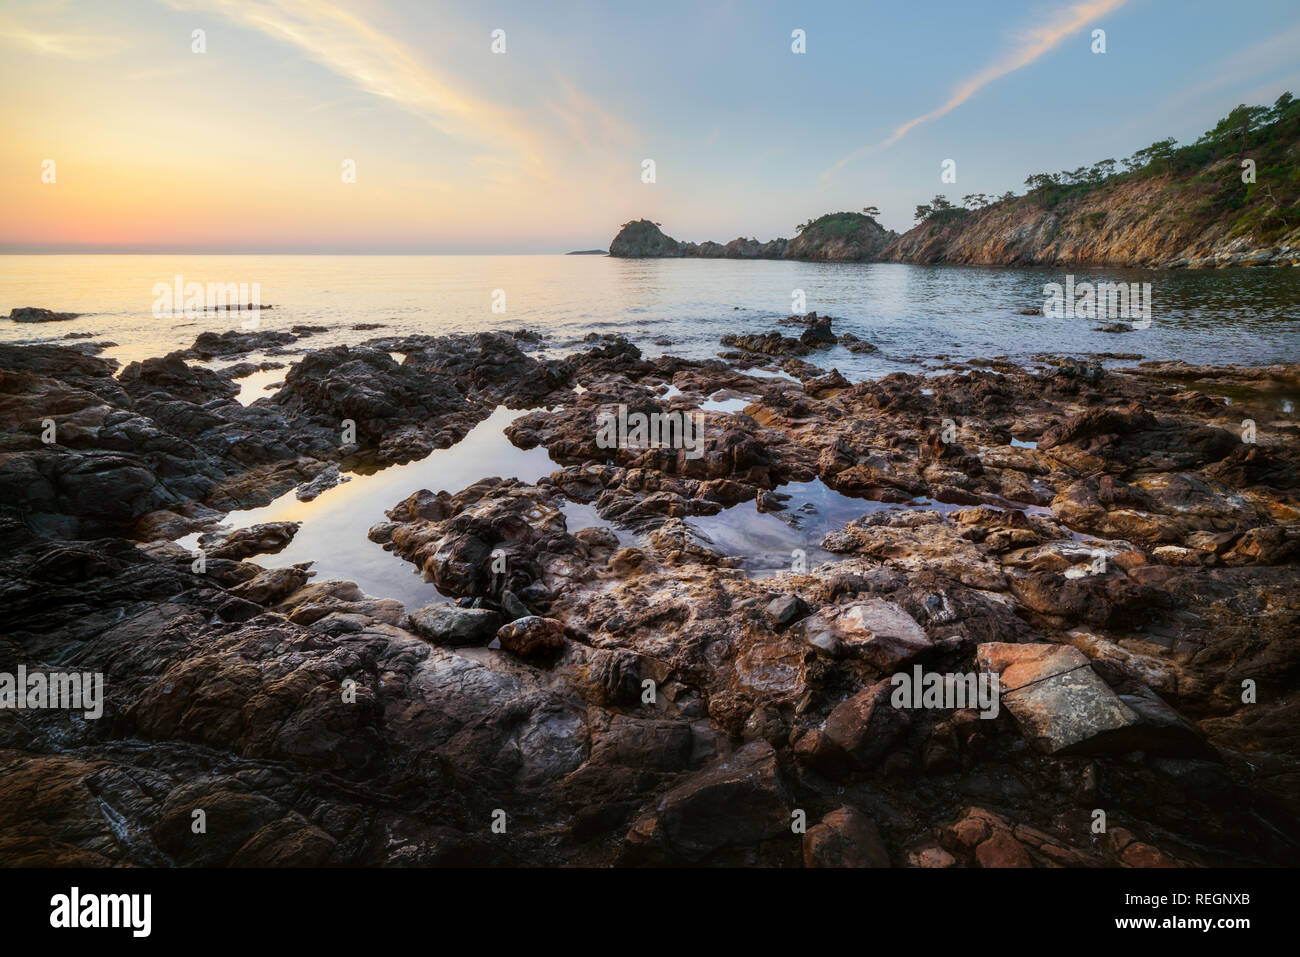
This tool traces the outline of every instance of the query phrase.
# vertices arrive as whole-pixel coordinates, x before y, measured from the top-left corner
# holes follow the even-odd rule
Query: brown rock
[[[827,740],[860,763],[872,764],[882,757],[907,730],[911,722],[908,712],[893,707],[890,701],[893,686],[889,679],[882,679],[837,705],[826,720],[824,735]]]
[[[516,620],[500,628],[495,635],[503,648],[523,658],[532,658],[545,656],[559,650],[564,645],[564,624],[558,620],[531,615]]]
[[[803,835],[803,858],[805,867],[881,868],[890,866],[889,857],[878,829],[872,820],[857,810],[844,806],[826,815],[821,821]]]

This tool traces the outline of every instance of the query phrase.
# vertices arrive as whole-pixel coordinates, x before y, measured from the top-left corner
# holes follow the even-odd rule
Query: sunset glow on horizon
[[[1300,87],[1291,51],[1299,37],[1284,3],[1261,3],[1251,17],[1228,16],[1210,4],[1168,28],[1181,34],[1159,51],[1133,47],[1134,21],[1159,18],[1153,4],[1117,1],[1006,4],[996,12],[859,9],[805,12],[737,4],[710,11],[668,2],[653,13],[576,3],[545,11],[523,3],[441,9],[393,0],[116,0],[102,4],[30,2],[8,4],[0,14],[5,148],[0,156],[0,251],[523,252],[603,247],[624,220],[649,216],[686,240],[787,236],[809,214],[879,205],[885,225],[906,230],[913,206],[940,191],[939,163],[955,156],[963,173],[957,192],[1017,190],[1026,174],[1084,156],[1123,155],[1145,144],[1152,115],[1184,142],[1239,101],[1271,101],[1283,88]],[[1080,111],[1099,100],[1128,102],[1126,112],[1083,127]],[[1089,55],[1088,26],[1103,20],[1114,38],[1105,58]],[[789,39],[795,27],[807,31],[807,54],[793,55]],[[1220,82],[1205,90],[1205,62],[1224,64]],[[656,161],[656,183],[640,180],[646,158]],[[1053,83],[1053,103],[1037,96],[1044,83]],[[860,79],[864,55],[871,58],[871,80]],[[504,52],[493,52],[495,30],[503,30]],[[342,176],[347,160],[355,164],[355,183]]]

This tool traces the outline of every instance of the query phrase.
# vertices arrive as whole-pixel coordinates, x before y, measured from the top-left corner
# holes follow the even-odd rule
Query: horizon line
[[[276,255],[315,256],[463,256],[572,255],[576,253],[596,254],[587,250],[571,250],[563,252],[538,251],[451,252],[381,250],[377,251],[355,250],[319,251],[297,250],[255,250],[135,249],[103,248],[60,250],[14,250],[0,248],[0,256],[54,255],[194,255],[265,256]],[[600,249],[601,254],[608,255],[607,249]]]

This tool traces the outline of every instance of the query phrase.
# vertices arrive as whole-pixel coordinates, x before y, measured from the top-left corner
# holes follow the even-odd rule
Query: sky
[[[798,224],[826,212],[878,206],[882,225],[901,231],[913,226],[913,209],[933,196],[1022,191],[1025,176],[1128,155],[1160,138],[1192,141],[1239,102],[1271,104],[1282,90],[1300,91],[1300,2],[1289,0],[1037,0],[783,3],[695,0],[430,3],[393,0],[0,0],[0,252],[547,253],[606,247],[622,223],[644,216],[682,240],[792,237]],[[956,183],[940,182],[948,159],[955,162]],[[1105,30],[1105,53],[1092,52],[1097,29]]]

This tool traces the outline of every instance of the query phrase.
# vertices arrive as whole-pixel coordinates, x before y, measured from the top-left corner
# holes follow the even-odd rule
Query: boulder
[[[890,700],[893,688],[891,680],[886,678],[859,691],[836,706],[827,718],[823,732],[825,740],[858,763],[864,765],[875,764],[906,733],[912,721],[907,711],[893,707]]]
[[[292,567],[271,569],[257,573],[254,577],[230,589],[232,595],[265,606],[275,605],[298,590],[306,583],[309,573],[305,568]]]
[[[799,847],[791,828],[787,793],[778,773],[775,750],[767,741],[755,741],[683,781],[651,806],[627,833],[619,863],[626,865],[726,865],[791,863]]]
[[[563,647],[564,639],[564,624],[558,620],[534,615],[529,615],[520,618],[500,628],[496,633],[496,638],[503,648],[523,658],[533,658],[548,655]]]
[[[844,806],[828,814],[803,836],[803,858],[805,867],[870,868],[886,868],[890,866],[889,856],[875,822],[855,809]]]
[[[300,527],[300,522],[286,521],[259,524],[225,533],[216,532],[206,533],[199,538],[199,545],[208,557],[239,560],[256,555],[277,553],[287,547]]]
[[[809,643],[832,656],[842,655],[861,658],[881,670],[893,670],[932,648],[934,644],[915,619],[897,604],[878,598],[873,598],[845,605],[825,608],[804,621],[804,636]]]
[[[771,601],[766,607],[766,612],[772,619],[778,629],[783,629],[806,617],[810,611],[808,606],[799,596],[786,594],[779,596]]]
[[[483,608],[462,608],[447,604],[425,606],[409,615],[409,627],[419,635],[434,644],[454,646],[484,645],[491,641],[501,625],[501,615],[495,611]]]

